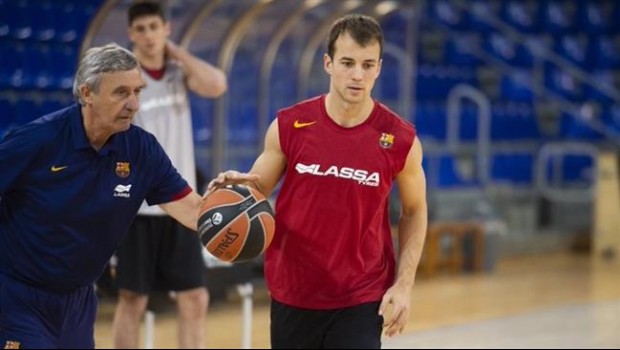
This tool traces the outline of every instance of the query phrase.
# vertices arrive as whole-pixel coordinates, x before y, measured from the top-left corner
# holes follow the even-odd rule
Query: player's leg
[[[326,333],[322,346],[323,348],[348,349],[377,349],[381,348],[381,339],[383,320],[382,316],[378,315],[379,302],[372,302],[342,309],[331,321]]]
[[[160,232],[158,228],[161,218],[149,216],[137,216],[116,253],[117,257],[117,273],[118,299],[114,316],[112,329],[114,348],[137,348],[139,343],[141,321],[147,306],[149,293],[153,290],[153,285],[155,276],[157,248],[160,242]]]
[[[148,294],[140,294],[124,289],[119,289],[118,300],[114,314],[112,331],[113,331],[114,348],[119,349],[138,349],[140,333],[140,324],[148,303]]]
[[[179,347],[183,349],[200,348],[204,347],[205,319],[208,307],[209,297],[206,288],[202,287],[189,290],[177,292],[177,300],[179,313],[178,316],[178,333]]]
[[[203,247],[196,233],[182,226],[172,219],[169,219],[172,227],[164,239],[164,244],[162,244],[158,261],[160,273],[157,278],[157,288],[161,290],[172,290],[176,292],[178,311],[178,339],[180,348],[204,348],[205,321],[209,300],[209,296],[205,284],[205,265],[203,255]]]

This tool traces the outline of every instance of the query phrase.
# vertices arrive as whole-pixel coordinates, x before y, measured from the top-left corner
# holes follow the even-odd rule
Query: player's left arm
[[[402,206],[398,229],[399,257],[395,283],[384,295],[380,308],[380,314],[384,315],[384,323],[385,333],[388,337],[393,335],[400,334],[408,321],[411,304],[411,293],[423,247],[427,229],[426,179],[422,165],[422,146],[417,136],[410,150],[403,170],[396,177]]]
[[[162,204],[159,205],[166,213],[185,226],[195,231],[197,230],[197,223],[200,207],[202,203],[202,197],[193,191],[191,193],[182,198],[175,201]]]
[[[209,97],[213,98],[218,97],[225,93],[228,88],[227,78],[225,73],[220,69],[199,58],[192,54],[187,50],[178,46],[169,40],[166,45],[166,51],[169,57],[179,62],[186,76],[187,81],[187,85],[190,90],[203,97]]]

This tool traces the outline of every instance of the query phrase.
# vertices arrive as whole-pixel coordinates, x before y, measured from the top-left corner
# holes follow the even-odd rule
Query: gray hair
[[[73,94],[75,99],[83,106],[84,102],[81,97],[79,89],[84,84],[91,88],[92,91],[97,92],[100,84],[102,74],[105,73],[121,71],[129,71],[137,68],[139,64],[137,59],[132,52],[122,47],[115,43],[111,43],[100,47],[95,47],[88,49],[80,61],[73,85]]]

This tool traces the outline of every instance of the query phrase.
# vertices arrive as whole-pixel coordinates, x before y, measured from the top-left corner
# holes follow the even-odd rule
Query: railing
[[[464,84],[459,84],[450,91],[447,101],[448,108],[447,131],[447,145],[449,150],[453,153],[458,153],[461,148],[461,144],[459,136],[462,99],[467,98],[478,105],[478,124],[477,147],[476,151],[477,159],[477,173],[480,184],[484,186],[488,184],[489,180],[490,138],[491,140],[491,109],[489,99],[479,90],[471,86]]]
[[[592,201],[595,188],[595,181],[592,181],[587,187],[581,188],[560,187],[559,185],[562,179],[562,173],[563,163],[566,156],[586,156],[592,160],[592,169],[596,169],[598,148],[591,144],[572,142],[553,142],[543,145],[539,151],[536,163],[536,187],[541,195],[549,201],[579,203],[588,202]],[[547,171],[547,165],[551,162],[551,175]],[[551,177],[551,182],[548,178]]]

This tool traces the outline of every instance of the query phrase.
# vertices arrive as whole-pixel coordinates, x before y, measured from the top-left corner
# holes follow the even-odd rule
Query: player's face
[[[133,44],[135,49],[145,56],[156,56],[164,53],[166,42],[170,34],[170,26],[168,22],[164,22],[162,18],[156,15],[150,15],[136,18],[128,29],[129,39]]]
[[[128,71],[122,71],[111,73],[104,73],[101,78],[98,91],[86,90],[84,94],[84,99],[90,107],[94,120],[98,127],[110,133],[111,134],[128,130],[139,107],[139,96],[145,84],[142,78],[140,70],[138,68]]]
[[[378,42],[371,43],[365,47],[360,46],[348,33],[344,33],[335,42],[335,48],[333,60],[326,54],[324,57],[324,68],[330,76],[330,92],[334,92],[338,96],[348,103],[360,103],[369,98],[374,84],[380,73],[381,64],[380,53],[380,46]]]

